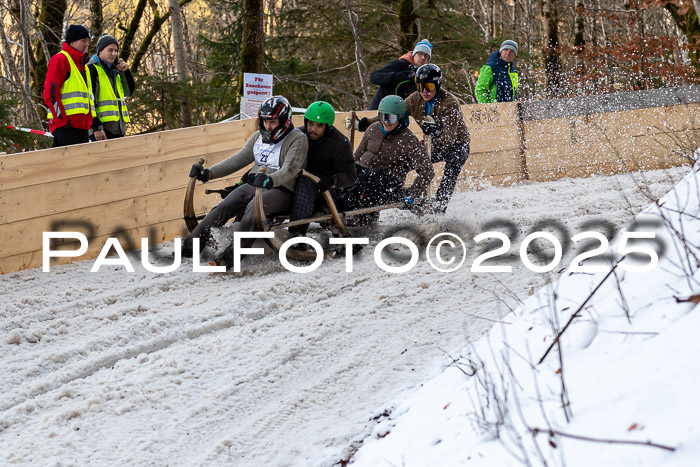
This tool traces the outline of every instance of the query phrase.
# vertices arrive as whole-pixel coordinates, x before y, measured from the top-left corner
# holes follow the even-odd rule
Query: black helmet
[[[417,69],[415,78],[418,91],[422,91],[425,88],[432,92],[431,86],[439,93],[442,80],[442,73],[439,67],[434,64],[426,64]]]
[[[286,134],[293,129],[291,118],[292,116],[292,109],[288,100],[282,96],[274,96],[267,99],[261,106],[258,113],[260,134],[264,143],[276,143],[283,139]],[[262,121],[272,119],[279,119],[279,125],[275,128],[271,130],[266,130]]]

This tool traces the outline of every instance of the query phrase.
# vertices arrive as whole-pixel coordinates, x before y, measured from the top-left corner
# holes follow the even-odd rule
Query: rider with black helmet
[[[454,191],[457,179],[469,155],[470,136],[458,101],[453,95],[441,88],[442,78],[442,73],[439,67],[433,64],[427,64],[420,67],[416,72],[416,83],[418,90],[406,99],[407,112],[421,125],[424,135],[430,135],[431,145],[431,163],[445,161],[442,179],[436,194],[433,208],[435,212],[440,213],[444,212]]]
[[[291,203],[298,172],[305,166],[308,147],[307,138],[301,131],[294,129],[291,119],[293,110],[287,99],[281,96],[274,96],[267,99],[260,108],[258,116],[259,120],[259,130],[255,132],[237,153],[205,170],[201,164],[193,164],[189,177],[195,177],[204,183],[209,180],[227,176],[253,163],[254,165],[247,174],[247,183],[234,190],[206,216],[183,242],[182,253],[183,257],[192,257],[193,239],[200,238],[202,249],[210,236],[210,228],[223,226],[231,218],[238,216],[240,220],[239,231],[252,231],[255,226],[253,202],[256,187],[266,188],[263,192],[263,202],[267,213],[272,214],[288,210]],[[230,245],[219,258],[229,267],[232,261],[232,249]],[[240,243],[246,247],[253,243],[247,239]],[[266,173],[259,173],[259,168],[266,166]]]

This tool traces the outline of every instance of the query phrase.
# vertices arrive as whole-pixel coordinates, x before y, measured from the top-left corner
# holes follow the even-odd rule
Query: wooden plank
[[[470,131],[478,129],[482,127],[517,127],[518,120],[517,107],[517,103],[494,103],[490,104],[480,104],[464,105],[461,107],[467,125]]]
[[[509,186],[524,180],[519,174],[502,174],[500,175],[492,175],[473,177],[475,176],[463,176],[459,178],[457,182],[456,191],[460,192],[469,191],[478,191],[493,186]]]
[[[624,157],[623,153],[617,153],[607,144],[603,142],[595,142],[586,147],[566,147],[554,146],[546,148],[529,149],[526,154],[530,173],[562,173],[570,168],[618,165],[622,167],[627,167],[627,170],[636,170],[637,168],[629,165],[634,161]]]
[[[688,106],[676,106],[665,108],[653,108],[624,111],[606,114],[600,114],[576,117],[576,137],[581,141],[589,141],[599,139],[604,132],[617,138],[624,137],[634,137],[649,134],[656,134],[668,131],[675,131],[692,130],[700,127],[700,104],[693,104]]]
[[[487,152],[509,150],[519,150],[520,146],[519,128],[515,125],[505,126],[497,127],[493,126],[487,127],[480,127],[471,132],[471,140],[470,149],[472,153]]]
[[[539,120],[524,121],[524,131],[527,150],[539,148],[548,148],[553,146],[560,147],[569,147],[572,143],[572,137],[570,123],[568,118],[559,118],[555,119]]]
[[[109,236],[119,238],[121,245],[126,249],[129,242],[140,248],[141,238],[150,238],[155,243],[159,243],[172,240],[175,236],[185,236],[186,229],[183,220],[174,220],[168,222],[146,226],[121,232],[118,236],[114,234],[98,237],[89,242],[88,251],[82,256],[78,258],[53,258],[50,265],[66,264],[78,260],[94,259],[98,256]],[[0,274],[4,274],[22,269],[42,267],[43,256],[42,249],[19,254],[0,259]],[[77,243],[71,244],[67,243],[57,249],[77,249]],[[133,260],[132,264],[137,263]]]
[[[255,130],[251,121],[246,120],[239,122],[230,122],[109,140],[105,142],[91,143],[24,153],[14,154],[0,160],[0,191],[14,188],[58,181],[179,159],[192,159],[210,153],[226,152],[232,154],[243,145]]]
[[[184,188],[168,191],[75,210],[70,212],[29,219],[0,225],[0,236],[3,240],[0,250],[0,258],[36,250],[42,246],[42,232],[47,231],[79,231],[85,234],[89,239],[114,233],[182,218],[183,210]],[[195,191],[195,213],[204,215],[222,200],[219,195],[205,195],[204,190],[210,188],[223,188],[238,181],[241,176],[234,176],[204,184],[197,184]]]
[[[192,156],[182,159],[162,162],[80,177],[66,180],[50,182],[34,186],[22,187],[4,191],[0,201],[0,224],[71,211],[78,209],[175,189],[183,189],[188,180],[187,176],[193,161]],[[228,151],[206,155],[207,167],[229,156]]]
[[[509,174],[521,174],[519,150],[506,150],[504,151],[495,151],[488,153],[471,154],[466,163],[463,169],[463,174],[470,176],[485,176]]]

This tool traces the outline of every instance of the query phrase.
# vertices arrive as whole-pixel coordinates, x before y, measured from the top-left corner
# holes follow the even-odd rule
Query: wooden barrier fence
[[[0,274],[42,265],[42,233],[46,231],[82,231],[89,239],[89,250],[79,259],[96,258],[108,237],[117,237],[125,248],[140,248],[141,238],[149,238],[151,244],[169,240],[186,234],[181,212],[189,168],[198,157],[204,157],[208,167],[236,152],[257,128],[257,120],[244,120],[175,130],[53,149],[0,156]],[[614,94],[605,96],[520,103],[481,104],[463,106],[463,112],[472,137],[471,153],[458,182],[458,190],[474,190],[485,184],[509,184],[525,180],[542,181],[568,177],[584,177],[596,173],[615,173],[663,168],[689,163],[681,156],[700,145],[700,87],[691,87]],[[218,202],[218,196],[204,196],[204,188],[219,188],[235,183],[243,171],[224,179],[197,185],[195,199],[197,213],[205,213]],[[338,113],[335,126],[345,133],[344,120],[350,113]],[[63,241],[60,248],[77,249],[76,241]],[[439,180],[442,164],[437,164],[433,188]],[[67,263],[72,258],[56,258],[51,264]],[[303,116],[294,116],[295,126],[303,125]],[[358,116],[373,116],[375,112],[357,112]],[[355,134],[355,145],[359,144],[362,134]],[[419,132],[418,126],[411,122],[411,129]]]

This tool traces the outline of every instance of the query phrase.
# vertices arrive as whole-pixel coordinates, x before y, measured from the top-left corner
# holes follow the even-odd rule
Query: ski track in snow
[[[98,273],[89,273],[93,260],[53,267],[49,274],[37,269],[3,275],[0,285],[0,464],[56,463],[215,465],[331,465],[347,455],[371,430],[370,418],[383,412],[385,404],[437,374],[466,343],[484,333],[497,320],[547,280],[547,276],[528,271],[519,260],[512,261],[513,274],[472,274],[468,267],[477,254],[473,248],[464,267],[452,274],[435,272],[423,258],[409,274],[390,274],[375,266],[370,246],[355,261],[355,272],[346,273],[344,260],[326,260],[318,270],[301,276],[282,269],[275,257],[247,258],[242,265],[247,274],[194,274],[188,261],[175,273],[160,275],[146,272],[131,254],[136,273],[128,273],[115,266],[103,266]],[[381,231],[397,224],[422,222],[435,232],[452,231],[471,243],[463,225],[477,226],[496,219],[511,219],[521,230],[510,251],[515,251],[531,225],[548,218],[563,222],[573,236],[584,221],[603,218],[620,228],[651,201],[641,190],[660,198],[688,171],[686,167],[662,171],[487,188],[456,194],[445,217],[418,219],[406,212],[384,212],[379,226],[372,233],[372,246],[377,244]],[[561,268],[574,258],[573,248],[567,250]]]

